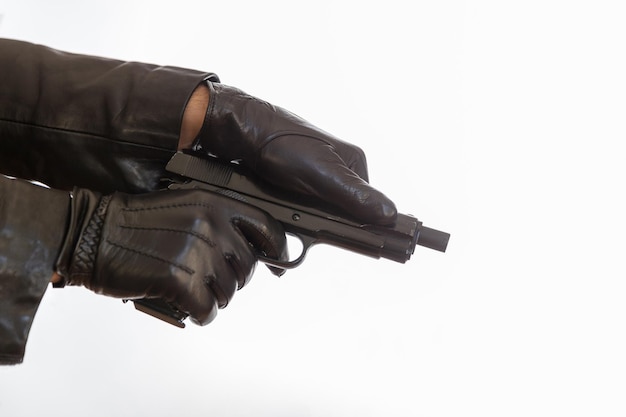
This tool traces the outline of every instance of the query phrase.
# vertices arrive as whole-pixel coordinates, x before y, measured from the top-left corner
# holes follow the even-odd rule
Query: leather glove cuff
[[[193,149],[216,155],[221,159],[230,161],[235,159],[248,160],[252,157],[249,150],[251,144],[246,144],[245,132],[240,131],[244,125],[238,117],[238,113],[245,104],[240,91],[232,87],[214,83],[207,80],[206,84],[209,90],[209,102],[202,127],[193,145]]]
[[[249,167],[254,169],[261,148],[277,137],[288,134],[302,134],[306,136],[311,136],[303,120],[281,108],[250,95],[237,88],[223,84],[206,81],[209,91],[209,101],[203,125],[193,147],[196,150],[202,150],[226,161],[239,160]]]
[[[92,276],[103,227],[105,216],[111,196],[103,196],[99,193],[79,188],[73,189],[69,223],[65,239],[60,251],[56,266],[57,273],[64,279],[60,282],[53,285],[55,287],[62,287],[66,285],[85,285]]]

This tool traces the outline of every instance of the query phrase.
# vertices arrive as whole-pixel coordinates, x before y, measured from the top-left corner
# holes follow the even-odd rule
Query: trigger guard
[[[282,261],[277,259],[273,259],[261,254],[260,253],[257,257],[258,260],[263,263],[267,266],[274,267],[282,269],[292,269],[298,266],[303,262],[310,247],[314,245],[318,241],[314,238],[297,234],[293,234],[303,243],[302,252],[296,259],[287,261]]]

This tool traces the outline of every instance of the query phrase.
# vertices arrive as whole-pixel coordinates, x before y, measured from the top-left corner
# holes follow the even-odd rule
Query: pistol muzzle
[[[444,232],[434,229],[422,226],[418,230],[417,243],[419,245],[442,252],[445,252],[449,241],[450,235],[449,233]]]

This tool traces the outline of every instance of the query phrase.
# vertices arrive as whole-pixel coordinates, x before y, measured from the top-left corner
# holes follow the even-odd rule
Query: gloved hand
[[[361,149],[338,139],[319,129],[292,113],[247,94],[238,89],[223,84],[208,82],[209,92],[209,102],[204,124],[194,146],[227,161],[238,160],[265,180],[285,189],[333,203],[339,208],[364,222],[384,225],[394,222],[397,212],[392,201],[368,184],[368,176],[365,156]]]
[[[287,259],[286,239],[281,226],[266,213],[238,201],[200,190],[171,190],[139,195],[117,193],[105,196],[85,189],[74,189],[69,226],[56,266],[58,272],[64,279],[63,284],[84,286],[97,293],[126,299],[147,298],[161,298],[189,315],[195,323],[205,325],[214,319],[218,308],[226,307],[236,291],[248,282],[253,272],[258,252],[283,260]]]

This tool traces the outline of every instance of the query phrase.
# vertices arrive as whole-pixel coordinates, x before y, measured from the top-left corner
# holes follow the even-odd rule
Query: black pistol
[[[190,152],[185,151],[176,153],[167,164],[166,169],[172,176],[168,189],[201,189],[216,193],[245,202],[267,212],[275,219],[281,223],[287,233],[298,237],[302,244],[302,252],[296,259],[285,262],[258,255],[259,260],[269,266],[285,270],[296,267],[304,261],[307,252],[315,244],[324,243],[376,258],[384,258],[403,263],[409,260],[417,245],[440,251],[445,252],[450,237],[448,233],[426,227],[414,216],[399,213],[395,224],[388,226],[382,226],[363,224],[337,212],[337,208],[323,207],[324,203],[298,198],[261,181],[243,167],[235,163],[227,163],[206,155],[199,156]],[[179,327],[184,327],[183,320],[188,316],[161,300],[143,299],[134,301],[136,308]]]

